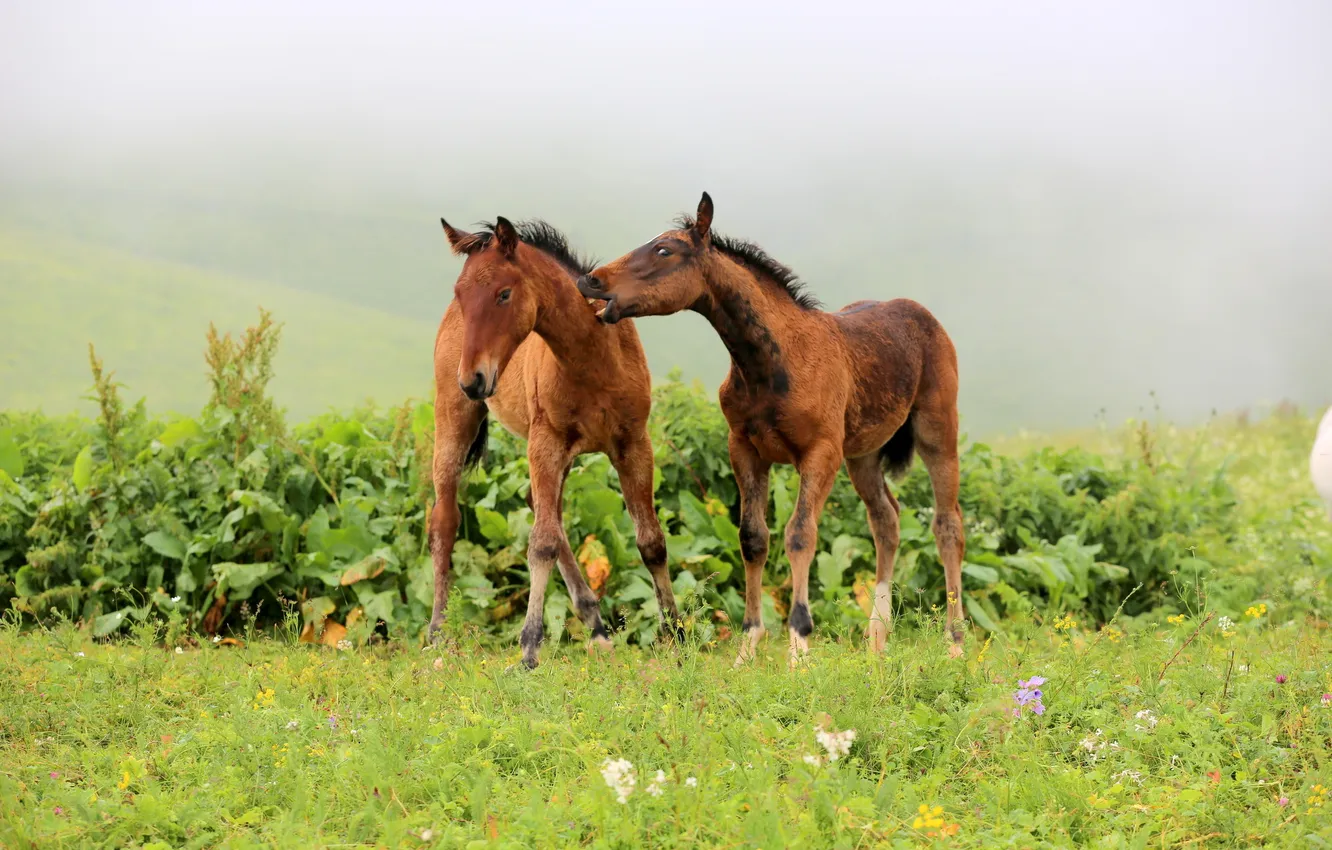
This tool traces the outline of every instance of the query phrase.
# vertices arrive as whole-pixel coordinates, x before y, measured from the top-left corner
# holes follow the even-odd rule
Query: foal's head
[[[594,270],[578,279],[578,288],[585,297],[606,301],[606,305],[598,314],[603,322],[614,323],[623,318],[672,314],[688,309],[705,295],[706,285],[703,267],[706,255],[712,245],[711,229],[714,203],[706,192],[702,195],[695,219],[682,221],[680,229],[668,230],[629,253]]]
[[[462,353],[458,369],[458,382],[464,393],[472,400],[483,400],[494,394],[501,374],[519,345],[534,330],[538,311],[538,298],[533,282],[534,276],[550,274],[554,263],[523,243],[514,224],[500,216],[488,231],[469,233],[457,230],[441,219],[444,230],[454,253],[465,256],[463,268],[454,287],[454,296],[461,309],[464,323]]]

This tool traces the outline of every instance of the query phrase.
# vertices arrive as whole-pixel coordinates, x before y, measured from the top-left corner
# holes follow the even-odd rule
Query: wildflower
[[[1222,615],[1218,620],[1217,627],[1223,637],[1231,637],[1234,633],[1234,622],[1227,616]]]
[[[925,828],[940,828],[944,826],[943,811],[942,807],[938,806],[930,807],[925,804],[921,804],[918,808],[918,816],[914,818],[912,825],[914,829],[919,830]]]
[[[51,779],[55,779],[59,777],[59,773],[55,771],[51,771],[49,775]]]
[[[59,806],[54,806],[54,813],[57,817],[63,815],[63,808]]]
[[[271,707],[275,698],[275,693],[272,688],[261,688],[256,694],[255,700],[252,703],[252,709],[257,710],[264,708]]]
[[[75,655],[80,658],[85,657],[85,653],[86,652],[80,651],[75,654]]]
[[[181,599],[182,598],[178,595],[171,598],[171,602],[174,604],[175,603],[179,603]]]
[[[1285,796],[1281,796],[1277,802],[1279,807],[1285,807],[1289,805],[1289,798]]]
[[[1258,605],[1248,607],[1245,612],[1245,616],[1255,619],[1259,618],[1266,614],[1267,610],[1265,603],[1259,603]]]
[[[175,653],[179,655],[184,654],[184,651],[182,647],[178,646],[175,649]]]
[[[1043,693],[1038,687],[1048,681],[1043,677],[1036,676],[1026,681],[1019,681],[1017,690],[1012,697],[1017,704],[1013,711],[1014,718],[1020,716],[1022,707],[1027,705],[1034,714],[1041,715],[1046,711],[1042,701]]]
[[[658,770],[655,776],[645,790],[650,795],[654,797],[660,797],[664,792],[663,786],[666,782],[667,778],[663,770]]]
[[[347,651],[352,648],[352,644],[350,640],[344,638],[339,640],[336,645],[337,649],[341,651]]]
[[[1135,719],[1142,721],[1134,727],[1136,731],[1145,732],[1150,731],[1155,728],[1159,721],[1152,710],[1148,709],[1143,709],[1135,714]]]
[[[1096,762],[1105,756],[1106,748],[1119,749],[1119,742],[1106,742],[1103,731],[1098,728],[1094,733],[1083,738],[1078,744],[1089,753],[1091,762]]]
[[[1181,614],[1171,615],[1166,618],[1168,623],[1175,625],[1180,625],[1184,623],[1186,619],[1185,615]]]
[[[1283,684],[1287,682],[1287,677],[1283,674],[1277,674],[1275,677],[1275,682],[1278,684]]]
[[[1329,792],[1328,788],[1320,784],[1313,785],[1313,788],[1306,814],[1313,814],[1316,808],[1321,808],[1327,800]]]
[[[290,731],[298,729],[300,724],[298,719],[293,719],[286,724],[285,728]]]
[[[977,657],[977,664],[983,662],[990,647],[993,639],[993,634],[987,636],[986,640],[981,649]]]
[[[607,785],[615,792],[618,802],[625,804],[632,793],[636,782],[632,763],[624,759],[613,760],[607,759],[602,766],[601,773]]]
[[[856,733],[854,729],[848,729],[838,733],[831,732],[819,725],[816,729],[815,739],[825,748],[829,762],[835,761],[839,758],[848,754]]]
[[[427,828],[421,832],[419,837],[422,842],[429,842],[433,837],[433,831]]]
[[[220,643],[222,639],[220,635],[214,635],[212,639],[212,642],[216,644],[216,643]]]
[[[803,757],[803,761],[810,766],[817,767],[822,764],[822,760],[819,756],[812,754],[805,754]]]
[[[442,657],[437,657],[433,663],[433,668],[437,671],[441,671],[444,667],[444,663]]]
[[[1325,708],[1332,707],[1332,693],[1323,693],[1320,702],[1321,706]]]
[[[1117,781],[1122,781],[1126,780],[1131,781],[1138,785],[1142,785],[1143,781],[1142,775],[1140,771],[1127,769],[1115,775],[1111,778]]]
[[[1123,638],[1124,632],[1116,626],[1110,625],[1106,625],[1101,631],[1104,636],[1112,643],[1117,643]]]
[[[128,769],[124,769],[122,779],[118,784],[117,787],[122,790],[127,789],[131,782],[130,774]]]
[[[1054,622],[1054,628],[1058,631],[1068,631],[1077,626],[1077,621],[1072,618],[1071,614],[1065,614]]]
[[[698,782],[697,778],[693,776],[688,776],[685,781],[685,785],[688,787],[697,787]]]

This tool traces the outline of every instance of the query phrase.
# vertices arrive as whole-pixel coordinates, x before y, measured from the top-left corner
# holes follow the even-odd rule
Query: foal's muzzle
[[[607,303],[595,314],[603,323],[614,324],[623,317],[617,296],[606,291],[602,282],[591,274],[585,274],[578,279],[577,284],[580,293],[586,298],[605,301]]]
[[[492,396],[496,390],[497,382],[497,374],[493,371],[488,374],[478,369],[471,376],[469,380],[459,379],[459,386],[468,398],[475,401],[482,401]]]

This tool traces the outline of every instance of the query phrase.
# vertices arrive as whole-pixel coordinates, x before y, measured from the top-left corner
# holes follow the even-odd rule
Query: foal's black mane
[[[589,273],[598,265],[596,259],[580,254],[572,248],[563,234],[544,220],[534,219],[527,221],[517,222],[514,226],[522,242],[546,253],[577,276]],[[495,224],[483,221],[482,225],[487,230],[476,234],[478,248],[484,248],[494,237]]]
[[[805,289],[806,283],[792,270],[766,253],[763,249],[753,242],[726,236],[713,231],[710,236],[713,247],[762,278],[766,278],[779,285],[798,307],[807,310],[819,310],[822,305],[816,297]],[[696,222],[689,216],[682,216],[677,223],[681,229],[690,230]]]

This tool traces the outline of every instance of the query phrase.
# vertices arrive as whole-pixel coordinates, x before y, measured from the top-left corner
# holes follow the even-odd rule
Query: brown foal
[[[650,377],[643,348],[632,322],[609,326],[599,322],[574,283],[591,265],[573,253],[561,234],[541,221],[514,225],[502,217],[484,232],[465,233],[441,220],[453,252],[466,258],[435,342],[435,443],[432,474],[437,498],[428,525],[435,580],[432,638],[443,621],[451,577],[451,556],[459,524],[458,484],[467,464],[479,461],[485,447],[488,414],[492,412],[505,428],[527,440],[534,525],[529,538],[530,596],[520,640],[525,666],[536,667],[543,630],[544,593],[552,567],[557,564],[579,614],[591,632],[589,649],[611,647],[596,598],[579,569],[562,525],[563,483],[576,456],[587,452],[606,452],[619,475],[626,507],[635,525],[637,548],[652,577],[664,623],[673,628],[678,620],[668,569],[665,541],[653,503],[653,454],[647,424],[650,407]]]
[[[762,574],[768,552],[767,507],[771,464],[794,464],[800,477],[799,497],[784,536],[794,586],[788,622],[792,664],[807,653],[812,624],[808,603],[808,577],[817,542],[817,523],[842,462],[866,507],[878,558],[876,592],[868,629],[871,649],[881,651],[891,627],[893,566],[899,541],[898,505],[882,473],[901,477],[919,451],[931,477],[935,506],[933,529],[945,573],[950,653],[961,656],[965,627],[961,596],[964,531],[958,500],[958,375],[955,348],[942,326],[925,307],[908,299],[857,302],[834,314],[821,311],[793,273],[753,244],[712,233],[713,203],[705,192],[694,217],[579,279],[581,294],[605,302],[597,315],[610,325],[632,317],[697,311],[713,325],[732,357],[730,372],[720,390],[720,405],[729,425],[730,458],[740,493],[741,546],[746,569],[744,634],[737,664],[752,658],[763,631],[760,609]]]

